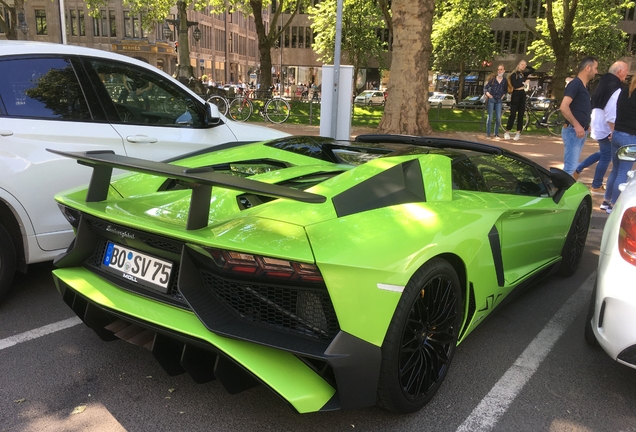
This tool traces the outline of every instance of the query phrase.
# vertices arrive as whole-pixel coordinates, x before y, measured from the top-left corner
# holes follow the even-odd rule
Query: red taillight
[[[296,262],[275,258],[224,250],[209,248],[205,248],[212,256],[217,268],[221,272],[255,276],[265,278],[285,279],[295,281],[319,283],[323,283],[323,279],[321,273],[315,265],[311,264]]]
[[[621,256],[629,263],[636,266],[636,207],[630,207],[623,214],[620,226],[618,246]]]

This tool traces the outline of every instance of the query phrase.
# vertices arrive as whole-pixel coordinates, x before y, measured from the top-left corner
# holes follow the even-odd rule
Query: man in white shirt
[[[611,137],[616,116],[616,104],[621,87],[621,83],[625,80],[629,71],[629,67],[625,62],[617,61],[609,69],[608,73],[602,76],[592,96],[591,133],[591,137],[599,142],[599,151],[591,155],[578,165],[573,175],[576,180],[582,170],[597,162],[598,162],[591,188],[593,192],[602,192],[603,179],[612,158],[611,149]]]

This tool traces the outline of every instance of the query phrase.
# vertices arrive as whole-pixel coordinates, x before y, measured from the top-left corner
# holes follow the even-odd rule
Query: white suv
[[[57,208],[53,198],[55,193],[88,182],[91,170],[71,160],[47,152],[46,148],[69,151],[112,150],[119,154],[153,160],[162,160],[222,143],[268,139],[287,135],[276,130],[229,121],[218,112],[218,108],[207,103],[181,83],[149,64],[127,57],[103,51],[68,45],[11,41],[0,41],[0,299],[8,292],[15,270],[26,271],[28,264],[52,259],[69,245],[73,237],[73,231]]]

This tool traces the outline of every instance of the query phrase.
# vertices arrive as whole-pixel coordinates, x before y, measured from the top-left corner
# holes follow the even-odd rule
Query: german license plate
[[[163,293],[167,293],[172,269],[172,262],[161,259],[145,254],[133,249],[108,241],[101,265],[104,269],[128,280],[133,283],[142,285],[153,289]]]

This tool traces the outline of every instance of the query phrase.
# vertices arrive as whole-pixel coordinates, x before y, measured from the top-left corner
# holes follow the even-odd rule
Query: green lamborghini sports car
[[[547,170],[518,155],[493,146],[450,139],[368,134],[348,143],[320,137],[290,137],[264,142],[224,144],[170,161],[152,162],[104,152],[69,153],[54,151],[58,156],[74,158],[92,172],[90,185],[56,196],[61,210],[77,232],[73,244],[55,261],[54,280],[66,304],[104,340],[123,339],[147,348],[170,375],[188,372],[197,383],[217,380],[232,394],[263,384],[301,413],[379,405],[398,412],[414,412],[426,404],[440,387],[448,371],[457,345],[511,294],[552,273],[572,276],[580,262],[590,222],[591,197],[587,188],[559,169]],[[113,176],[113,169],[131,171]]]

